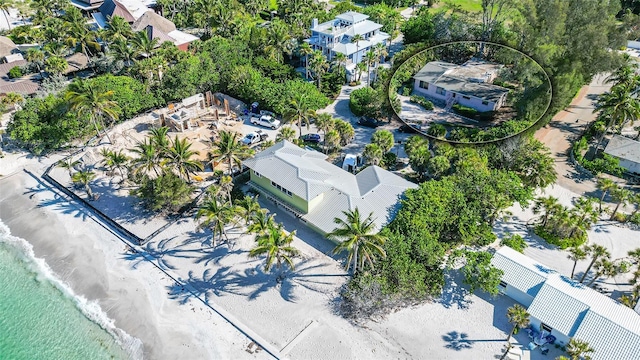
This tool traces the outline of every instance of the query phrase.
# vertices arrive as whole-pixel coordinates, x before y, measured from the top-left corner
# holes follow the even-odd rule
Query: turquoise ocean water
[[[102,359],[140,359],[142,347],[140,341],[117,329],[99,306],[73,294],[70,288],[54,276],[43,260],[34,257],[31,245],[22,239],[11,236],[7,227],[0,220],[0,360],[53,359],[73,360]]]

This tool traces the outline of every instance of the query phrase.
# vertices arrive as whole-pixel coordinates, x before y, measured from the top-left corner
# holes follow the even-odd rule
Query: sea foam
[[[6,244],[10,248],[22,259],[29,268],[37,274],[39,278],[49,282],[55,286],[59,291],[72,301],[85,317],[97,324],[111,335],[115,340],[125,351],[128,355],[130,359],[135,360],[143,359],[143,345],[141,340],[128,334],[123,330],[115,326],[114,321],[102,309],[97,302],[88,300],[83,296],[75,294],[71,287],[55,275],[44,259],[36,257],[31,244],[24,239],[11,235],[9,227],[0,220],[0,243]]]

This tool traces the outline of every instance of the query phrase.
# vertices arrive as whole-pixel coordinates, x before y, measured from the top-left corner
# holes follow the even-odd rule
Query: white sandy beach
[[[56,274],[78,294],[98,303],[119,328],[142,341],[144,345],[144,359],[171,359],[184,358],[197,359],[220,358],[261,358],[266,353],[250,354],[244,350],[252,341],[195,298],[184,304],[169,299],[166,289],[175,283],[148,262],[140,262],[132,269],[132,263],[123,259],[126,255],[124,243],[109,231],[91,219],[87,212],[50,191],[48,185],[19,170],[12,176],[0,178],[0,218],[10,228],[13,235],[26,239],[33,245],[36,257],[43,258]],[[0,161],[0,168],[4,171],[17,164],[9,164],[6,157]],[[29,166],[36,173],[42,170],[42,166]]]

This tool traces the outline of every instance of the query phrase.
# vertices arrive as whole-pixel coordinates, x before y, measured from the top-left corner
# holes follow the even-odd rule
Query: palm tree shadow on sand
[[[347,276],[343,274],[333,274],[309,273],[325,266],[321,264],[307,265],[308,260],[303,260],[297,267],[296,272],[283,272],[279,278],[276,274],[280,272],[276,268],[265,274],[262,264],[252,268],[236,271],[229,266],[223,266],[214,271],[207,268],[200,277],[190,271],[187,279],[181,279],[181,284],[173,284],[167,287],[170,299],[177,300],[181,304],[186,304],[191,298],[196,297],[201,299],[208,305],[212,296],[220,297],[226,294],[242,296],[252,300],[259,298],[265,292],[275,289],[285,301],[296,302],[297,298],[295,294],[296,287],[300,286],[306,289],[320,293],[325,293],[323,286],[332,284],[321,279],[325,277]]]

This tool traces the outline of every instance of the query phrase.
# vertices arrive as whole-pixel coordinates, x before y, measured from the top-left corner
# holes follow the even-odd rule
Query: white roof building
[[[640,142],[620,135],[614,135],[605,148],[604,153],[608,154],[618,159],[619,159],[619,165],[631,172],[640,174]]]
[[[505,293],[517,301],[521,298],[519,291],[524,291],[533,296],[532,302],[527,304],[532,324],[553,329],[549,332],[565,344],[573,337],[587,342],[595,351],[591,356],[593,360],[640,359],[640,315],[630,308],[623,305],[609,297],[552,270],[506,246],[498,250],[492,260],[492,264],[504,272],[502,279],[507,285]]]
[[[336,53],[341,53],[346,55],[349,62],[354,63],[358,63],[362,59],[362,55],[368,51],[374,46],[381,43],[385,44],[390,37],[387,33],[381,31],[382,25],[369,20],[369,16],[356,12],[350,11],[339,15],[334,19],[320,24],[314,18],[311,28],[312,34],[310,38],[305,40],[316,50],[320,50],[330,60],[334,57]],[[364,38],[356,44],[350,41],[356,35],[360,35]]]
[[[342,216],[342,211],[353,210],[357,207],[364,217],[373,212],[376,226],[378,230],[390,221],[399,207],[399,199],[405,190],[419,186],[377,166],[370,166],[355,175],[344,170],[326,161],[326,155],[316,151],[304,149],[287,141],[282,141],[259,153],[253,158],[244,161],[244,164],[252,170],[251,177],[253,183],[258,185],[260,190],[265,190],[276,195],[285,194],[278,197],[297,209],[301,218],[325,233],[333,231],[335,227],[334,218]],[[272,188],[270,184],[277,184],[278,188]]]

